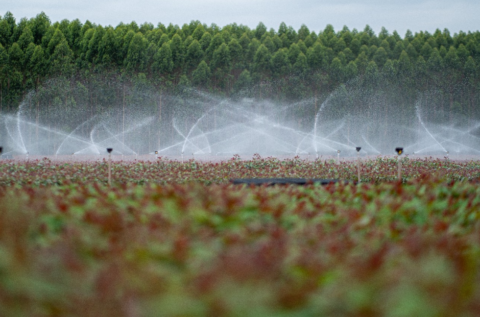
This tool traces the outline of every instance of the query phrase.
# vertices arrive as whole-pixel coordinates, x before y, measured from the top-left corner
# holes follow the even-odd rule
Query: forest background
[[[310,99],[309,107],[298,110],[297,116],[312,116],[333,92],[353,81],[372,94],[383,94],[388,102],[400,108],[411,108],[420,94],[435,91],[434,102],[426,106],[433,110],[454,112],[472,118],[479,118],[480,84],[480,32],[461,32],[451,35],[448,29],[414,33],[409,31],[402,37],[395,31],[391,33],[384,28],[377,34],[367,25],[362,31],[346,27],[336,32],[330,24],[316,33],[303,24],[298,31],[282,23],[277,30],[266,27],[262,22],[254,29],[234,23],[221,27],[194,21],[181,26],[145,23],[139,26],[134,22],[112,26],[104,26],[77,20],[52,23],[43,11],[34,18],[18,20],[8,11],[0,20],[0,110],[2,114],[15,113],[28,94],[33,94],[29,100],[39,112],[53,108],[65,111],[80,107],[92,115],[113,108],[133,107],[139,104],[149,107],[162,120],[171,120],[175,114],[193,112],[196,103],[186,102],[193,94],[206,93],[228,99],[252,98],[280,103],[290,103]],[[350,106],[355,107],[355,99]]]

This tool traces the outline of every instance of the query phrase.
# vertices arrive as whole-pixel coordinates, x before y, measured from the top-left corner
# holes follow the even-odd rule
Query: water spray
[[[108,148],[106,149],[107,151],[109,156],[108,159],[108,185],[111,186],[111,154],[113,150],[113,148]]]
[[[403,152],[403,147],[399,147],[395,148],[395,152],[396,151],[398,155],[397,159],[398,165],[398,180],[401,181],[402,181],[401,170],[402,168],[401,161],[400,157]]]
[[[356,147],[357,155],[357,168],[358,178],[358,182],[361,182],[360,167],[360,153],[359,153],[361,149],[361,147]]]
[[[446,154],[446,160],[449,160],[449,152],[447,149]]]

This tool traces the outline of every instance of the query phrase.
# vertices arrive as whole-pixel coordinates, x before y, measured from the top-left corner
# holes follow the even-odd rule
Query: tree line
[[[362,31],[345,27],[337,32],[330,24],[322,30],[313,31],[303,24],[298,30],[281,22],[279,29],[267,28],[262,22],[254,29],[234,23],[221,27],[214,24],[208,25],[195,21],[182,25],[122,23],[116,26],[103,26],[87,21],[83,24],[80,20],[53,22],[42,12],[34,18],[18,20],[8,11],[0,20],[0,111],[15,111],[27,92],[40,89],[50,78],[64,78],[71,86],[87,82],[93,78],[114,78],[127,87],[133,87],[140,82],[164,93],[177,93],[186,87],[230,97],[241,96],[276,99],[284,101],[308,98],[322,99],[343,84],[359,77],[370,80],[372,88],[380,74],[384,80],[390,82],[403,92],[400,97],[410,103],[420,91],[441,91],[444,107],[472,115],[478,112],[475,106],[480,102],[480,32],[460,32],[452,35],[447,29],[437,30],[433,33],[407,31],[403,37],[395,31],[391,33],[384,28],[377,34],[367,25]]]

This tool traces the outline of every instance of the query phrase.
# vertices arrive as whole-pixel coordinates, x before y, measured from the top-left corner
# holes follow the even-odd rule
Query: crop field
[[[397,180],[397,160],[389,157],[368,160],[361,162],[361,183],[358,182],[356,162],[293,159],[281,160],[257,157],[243,161],[233,158],[223,162],[174,161],[162,158],[155,161],[112,162],[112,185],[107,184],[108,162],[53,162],[48,159],[24,161],[0,160],[0,316],[395,316],[479,316],[480,310],[480,161],[458,161],[443,159],[402,159],[402,181]],[[326,178],[346,181],[328,185],[245,186],[230,184],[230,178],[272,178],[270,177]]]

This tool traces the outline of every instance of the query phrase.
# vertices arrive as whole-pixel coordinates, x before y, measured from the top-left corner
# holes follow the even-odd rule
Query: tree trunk
[[[0,112],[3,113],[3,83],[4,82],[0,81]]]
[[[123,84],[123,93],[122,110],[122,142],[125,143],[125,134],[124,136],[125,128],[125,84]]]
[[[3,113],[3,96],[2,92],[3,88],[2,81],[0,81],[0,114]]]
[[[216,112],[216,108],[214,108],[214,129],[215,131],[217,127]]]
[[[385,117],[385,127],[384,138],[383,143],[386,144],[388,125],[388,107],[386,103],[386,101],[384,98]]]
[[[37,97],[36,112],[36,141],[37,145],[39,141],[38,129],[39,121],[39,102]]]
[[[453,104],[453,92],[450,92],[449,101],[449,105],[450,109],[449,112],[449,123],[453,122],[452,121]]]
[[[161,90],[159,96],[158,113],[158,127],[157,125],[158,131],[158,144],[157,149],[160,150],[161,146],[161,128],[162,110],[162,97]]]
[[[8,96],[10,85],[10,78],[8,78],[7,81],[7,93],[6,91],[7,95]]]

